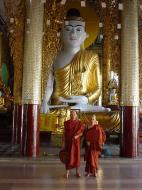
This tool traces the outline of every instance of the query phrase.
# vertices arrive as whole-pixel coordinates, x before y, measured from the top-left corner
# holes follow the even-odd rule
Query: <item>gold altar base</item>
[[[106,132],[115,133],[119,133],[120,131],[120,115],[119,111],[111,111],[109,112],[80,112],[79,117],[81,121],[87,125],[91,120],[92,115],[95,114],[99,123],[100,124],[101,124]],[[40,130],[41,131],[50,131],[54,133],[52,134],[59,134],[59,135],[63,133],[64,121],[65,121],[70,118],[68,117],[61,117],[61,114],[58,109],[56,112],[54,112],[47,114],[41,114],[40,121],[41,121]]]
[[[40,114],[40,131],[49,131],[52,132],[50,131],[55,132],[57,131],[57,115],[55,114],[50,115],[52,114]]]
[[[64,121],[68,120],[70,117],[70,107],[68,106],[65,107],[53,108],[51,112],[47,114],[41,114],[40,117],[40,131],[51,131],[58,134],[62,134],[63,132],[64,125]]]
[[[80,115],[80,119],[83,123],[88,124],[89,124],[90,121],[91,123],[91,118],[93,114],[95,114],[99,124],[102,125],[102,126],[106,132],[115,133],[119,133],[120,131],[120,115],[119,111],[112,111],[108,112],[95,112],[97,113],[89,112],[81,112]]]

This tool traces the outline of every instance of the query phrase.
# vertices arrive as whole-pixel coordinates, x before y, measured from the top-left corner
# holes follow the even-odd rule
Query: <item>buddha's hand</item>
[[[60,102],[64,102],[64,103],[68,102],[68,99],[67,99],[63,97],[59,97],[58,99]]]
[[[88,103],[88,98],[85,96],[70,96],[67,98],[59,97],[59,101],[69,103],[79,103],[77,104],[81,103],[86,104]]]
[[[69,99],[70,99],[76,103],[80,103],[87,104],[88,102],[88,98],[85,96],[70,96]]]
[[[43,101],[41,105],[41,113],[48,113],[49,111],[49,106],[47,102]]]

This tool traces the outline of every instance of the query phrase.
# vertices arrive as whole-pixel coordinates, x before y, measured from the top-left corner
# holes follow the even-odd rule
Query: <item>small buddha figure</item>
[[[109,104],[112,105],[117,105],[118,104],[118,100],[117,91],[118,87],[117,83],[115,79],[115,77],[113,77],[112,81],[111,79],[108,85],[109,93]]]
[[[3,108],[4,106],[4,98],[2,96],[2,92],[0,90],[0,108]]]
[[[7,108],[11,108],[11,104],[13,101],[13,97],[11,96],[11,92],[10,88],[5,85],[0,76],[0,108],[3,108],[5,111]]]
[[[85,23],[83,19],[80,15],[80,12],[76,9],[70,9],[67,14],[63,29],[61,34],[63,43],[63,49],[59,52],[53,65],[52,72],[49,73],[49,77],[43,102],[41,108],[41,112],[47,113],[49,109],[49,105],[58,105],[75,103],[75,105],[70,107],[74,109],[79,109],[82,111],[96,110],[101,109],[99,110],[104,110],[105,108],[98,106],[94,106],[98,99],[101,93],[101,87],[100,72],[99,59],[98,54],[91,50],[81,50],[81,46],[87,37],[87,33],[85,31]]]

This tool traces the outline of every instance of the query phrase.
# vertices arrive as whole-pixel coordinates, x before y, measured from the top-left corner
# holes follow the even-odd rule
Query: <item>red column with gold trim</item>
[[[122,17],[121,45],[121,156],[126,157],[132,157],[134,158],[138,156],[138,139],[139,117],[139,62],[138,47],[139,49],[138,40],[138,0],[125,0],[123,3]]]
[[[24,105],[23,114],[24,118],[23,123],[23,131],[21,147],[21,151],[23,156],[36,157],[38,154],[39,156],[39,133],[40,119],[40,115],[39,106],[37,105],[27,104],[29,105]]]
[[[27,0],[26,2],[26,22],[28,20],[30,21],[25,23],[25,28],[24,49],[23,72],[22,98],[23,108],[23,123],[22,136],[21,151],[22,155],[31,157],[35,157],[39,155],[39,124],[40,112],[39,108],[41,103],[41,82],[42,60],[42,49],[43,27],[43,21],[44,3],[38,0],[30,1],[32,0]],[[37,22],[38,19],[38,24]]]

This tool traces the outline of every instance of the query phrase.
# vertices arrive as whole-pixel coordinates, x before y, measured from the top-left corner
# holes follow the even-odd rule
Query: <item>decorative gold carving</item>
[[[102,2],[103,1],[99,0],[97,2],[97,7],[98,13],[100,17],[100,21],[103,23],[103,34],[104,38],[103,49],[103,56],[102,75],[102,79],[103,85],[102,89],[103,93],[103,105],[107,105],[108,103],[108,85],[110,78],[110,71],[114,71],[116,73],[120,76],[120,32],[117,28],[117,24],[119,23],[120,19],[120,13],[118,9],[118,6],[119,0],[113,1],[104,0],[103,2],[107,3],[106,4],[106,8],[102,8],[101,4]],[[118,36],[118,40],[114,38]]]
[[[7,22],[9,34],[9,42],[11,50],[11,55],[13,59],[14,69],[14,88],[13,92],[14,96],[14,102],[17,103],[21,103],[22,93],[22,77],[23,51],[24,30],[25,11],[25,0],[15,0],[13,1],[9,0],[5,0],[5,6],[6,14],[8,18]]]
[[[51,131],[55,133],[63,133],[64,123],[64,121],[68,120],[70,117],[70,109],[68,106],[67,108],[55,109],[57,110],[53,111],[49,114],[42,114],[41,117],[41,130],[47,131]],[[113,111],[109,112],[99,112],[95,113],[96,116],[98,121],[99,121],[99,124],[101,124],[105,130],[106,131],[111,133],[112,132],[119,133],[120,131],[120,116],[119,111]],[[83,123],[88,124],[90,123],[92,116],[94,113],[92,112],[80,112],[79,117],[80,115],[80,119]]]
[[[0,107],[3,107],[10,108],[11,104],[12,100],[13,102],[13,96],[12,98],[10,88],[5,85],[1,79],[0,77],[0,91],[2,94],[0,97]]]
[[[59,109],[56,111],[55,111],[57,115],[57,120],[56,127],[57,125],[56,132],[57,133],[63,133],[64,126],[64,122],[70,118],[70,108],[68,107],[66,108],[61,108],[59,111]]]
[[[62,108],[56,108],[56,110],[52,110],[49,114],[41,114],[40,118],[41,120],[41,125],[40,130],[47,131],[51,131],[55,133],[63,133],[64,123],[64,121],[68,120],[70,117],[70,107],[66,106],[68,107]]]
[[[0,109],[4,107],[4,98],[2,97],[0,97]]]
[[[61,47],[61,44],[59,36],[60,36],[60,29],[64,19],[65,13],[65,9],[63,5],[58,1],[54,0],[49,0],[45,3],[44,14],[44,29],[43,48],[43,56],[42,75],[42,99],[45,92],[45,90],[47,82],[49,70],[51,67],[55,59],[57,52]]]

